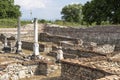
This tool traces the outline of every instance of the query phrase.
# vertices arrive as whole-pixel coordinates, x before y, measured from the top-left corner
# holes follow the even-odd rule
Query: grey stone
[[[50,66],[52,70],[54,70],[58,69],[58,66],[54,65],[52,65]]]
[[[0,75],[0,80],[9,80],[9,76],[6,72],[6,74],[3,74],[1,77]]]
[[[116,45],[105,44],[105,45],[94,47],[93,46],[93,51],[103,53],[110,53],[114,52],[115,46]]]
[[[20,71],[19,70],[18,76],[20,79],[23,78],[27,77],[26,76],[26,74],[24,70]]]
[[[12,80],[19,80],[18,76],[17,75],[13,75],[9,78]]]

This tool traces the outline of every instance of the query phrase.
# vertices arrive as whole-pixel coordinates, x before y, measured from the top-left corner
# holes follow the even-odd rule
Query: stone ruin
[[[48,53],[47,54],[47,56],[51,56],[55,58],[56,58],[58,44],[60,44],[64,53],[64,57],[65,59],[61,61],[61,75],[60,80],[108,80],[119,80],[120,78],[120,73],[119,69],[120,65],[118,58],[120,46],[120,40],[119,42],[120,35],[119,37],[120,31],[120,30],[119,26],[101,27],[97,27],[82,29],[73,28],[61,27],[63,28],[57,27],[51,27],[50,25],[46,25],[42,31],[42,33],[40,29],[39,32],[39,38],[38,36],[39,44],[39,48],[40,52]],[[29,58],[25,56],[23,56],[18,59],[20,59],[19,63],[15,63],[10,65],[4,66],[6,65],[0,65],[6,67],[4,70],[8,70],[7,72],[5,71],[5,73],[1,72],[2,77],[1,78],[2,80],[6,80],[9,79],[5,77],[12,76],[8,78],[14,78],[19,79],[25,77],[29,77],[33,75],[37,70],[37,73],[45,75],[47,75],[53,71],[53,69],[55,66],[54,62],[52,60],[52,63],[49,63],[49,60],[45,60],[41,61],[42,60],[30,61],[28,60]],[[26,34],[23,34],[21,38],[22,46],[23,49],[31,50],[32,52],[34,43],[33,40],[33,35],[26,32]],[[15,70],[12,70],[8,67],[15,67]],[[16,70],[16,73],[10,74],[8,74],[10,70],[10,72],[15,72]],[[2,42],[0,45],[3,45]],[[4,68],[0,68],[1,70]],[[15,42],[15,41],[16,40],[12,41]],[[30,36],[25,36],[28,35]]]
[[[77,58],[77,60],[73,59],[67,59],[62,61],[61,68],[62,66],[61,71],[62,72],[61,75],[62,79],[60,80],[119,80],[120,78],[120,63],[115,62],[111,61],[108,59],[104,57],[96,57],[92,58],[82,58],[78,60]]]
[[[0,80],[18,80],[23,78],[27,78],[32,76],[35,75],[46,75],[46,76],[50,74],[50,73],[56,71],[54,70],[58,68],[55,68],[56,64],[55,66],[54,62],[50,62],[50,60],[40,55],[39,54],[39,48],[37,32],[38,31],[37,27],[38,29],[37,23],[35,18],[34,27],[34,42],[31,43],[35,45],[34,46],[33,51],[32,55],[27,55],[21,52],[23,51],[21,49],[22,45],[21,46],[22,39],[20,33],[21,33],[20,30],[20,20],[18,26],[18,30],[17,39],[15,38],[16,34],[15,35],[13,38],[12,36],[8,38],[7,35],[3,36],[5,35],[0,36],[1,38],[0,37],[1,41],[2,42],[0,43],[5,45],[0,45],[4,47],[1,49],[2,54],[4,50],[4,53],[12,53],[14,50],[14,53],[18,53],[16,55],[14,54],[7,54],[9,55],[1,54],[0,57],[3,59],[0,59],[1,62],[0,67]],[[26,46],[28,47],[30,46],[28,45]],[[25,43],[28,44],[29,44],[30,43]],[[32,47],[33,45],[31,46],[29,47]],[[46,48],[45,50],[47,50]],[[23,45],[24,47],[24,44]]]
[[[120,28],[119,26],[101,27],[96,27],[84,29],[69,28],[51,27],[49,27],[49,25],[44,29],[45,33],[40,33],[39,38],[40,41],[48,42],[52,42],[55,44],[61,44],[65,59],[61,61],[61,80],[119,80],[120,78],[120,71],[119,66],[120,68],[119,55],[119,49],[120,44],[119,40],[120,36],[119,37],[120,32]],[[56,57],[57,54],[56,49],[57,46],[56,45],[52,45],[52,51],[47,55],[51,56]],[[114,58],[113,56],[114,54]]]
[[[1,44],[0,45],[2,53],[15,53],[16,49],[16,40],[14,36],[7,36],[3,34],[0,35],[0,40]]]
[[[7,63],[3,65],[4,64],[0,64],[0,80],[18,80],[26,78],[29,78],[35,75],[45,75],[46,76],[53,72],[54,72],[54,70],[58,69],[54,67],[56,66],[54,64],[44,60],[45,61],[38,60],[36,61],[30,61],[18,62],[8,63],[10,64]]]

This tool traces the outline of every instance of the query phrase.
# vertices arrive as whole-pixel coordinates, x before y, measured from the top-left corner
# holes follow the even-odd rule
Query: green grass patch
[[[31,24],[32,22],[28,20],[22,20],[21,22],[21,26],[28,24]]]
[[[17,20],[15,19],[0,19],[0,28],[13,28],[17,27]]]
[[[17,24],[18,20],[16,19],[0,19],[0,28],[16,28],[18,26],[18,22]],[[23,20],[22,22],[21,20],[21,26],[31,23],[31,21],[27,21]]]
[[[63,26],[74,27],[88,27],[85,25],[81,25],[80,23],[70,22],[59,21],[56,21],[52,23],[55,24]]]

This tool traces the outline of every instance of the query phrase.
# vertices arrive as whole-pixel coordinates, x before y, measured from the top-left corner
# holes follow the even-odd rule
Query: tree
[[[87,2],[83,7],[83,16],[84,14],[83,20],[87,22],[89,24],[93,24],[91,23],[96,22],[96,24],[100,25],[102,22],[103,21],[108,21],[113,24],[117,24],[120,23],[120,1],[118,0],[92,0],[91,2]]]
[[[64,20],[68,22],[77,22],[77,23],[82,21],[82,16],[83,18],[82,13],[82,5],[80,4],[71,4],[69,5],[68,5],[63,8],[62,9],[61,14],[63,15],[62,18]]]
[[[108,16],[113,24],[120,24],[120,0],[106,0],[108,4],[109,8],[109,15],[111,16]]]
[[[83,16],[84,14],[83,20],[90,24],[93,24],[91,23],[96,22],[97,25],[101,24],[102,21],[105,21],[105,17],[106,17],[104,13],[105,11],[106,13],[105,9],[106,11],[106,6],[105,8],[106,4],[105,0],[92,0],[91,2],[87,2],[83,7]]]
[[[0,0],[0,18],[16,18],[21,15],[20,8],[20,6],[16,5],[14,5],[14,0]]]

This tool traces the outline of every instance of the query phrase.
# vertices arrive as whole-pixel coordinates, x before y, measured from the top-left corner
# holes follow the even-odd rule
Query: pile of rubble
[[[0,80],[18,80],[22,78],[29,77],[33,76],[33,73],[31,67],[27,66],[29,67],[23,66],[20,64],[15,63],[13,64],[9,64],[6,68],[5,70],[1,71],[0,72]]]
[[[14,57],[10,56],[12,57],[7,57],[7,62],[5,57],[0,57],[3,59],[0,59],[1,63],[0,64],[0,80],[19,80],[25,78],[29,78],[35,75],[43,75],[47,76],[52,73],[57,69],[58,69],[58,65],[56,65],[52,62],[47,59],[41,59],[33,60],[27,59],[21,60],[21,57],[20,60],[18,58],[20,57],[16,57],[12,56]],[[15,59],[15,61],[9,59],[13,59],[11,58]]]
[[[105,44],[104,45],[93,47],[93,51],[101,53],[110,53],[114,52],[115,46],[116,45]]]

